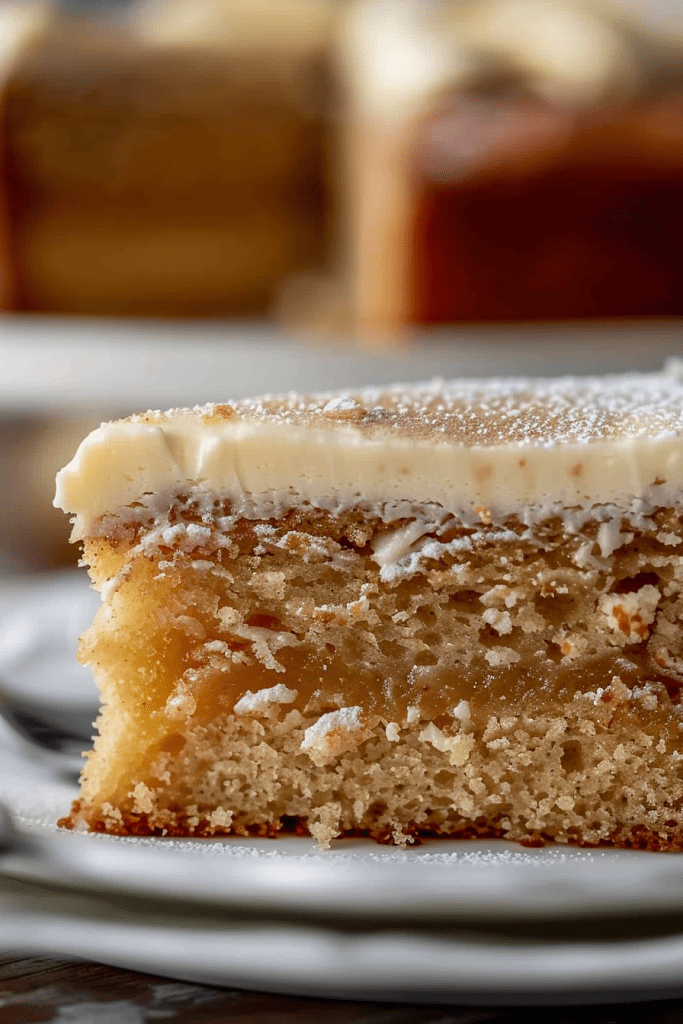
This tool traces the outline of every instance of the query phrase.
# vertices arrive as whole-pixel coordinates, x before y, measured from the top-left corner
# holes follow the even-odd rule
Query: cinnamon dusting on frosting
[[[305,396],[294,394],[269,396],[195,408],[146,413],[127,422],[159,423],[191,411],[207,423],[237,418],[243,421],[315,427],[352,423],[354,428],[373,435],[386,431],[415,439],[446,440],[469,446],[542,443],[552,445],[574,442],[581,444],[604,438],[657,437],[683,432],[683,386],[674,371],[651,374],[624,374],[601,377],[542,379],[485,379],[449,381],[438,379],[425,383]]]

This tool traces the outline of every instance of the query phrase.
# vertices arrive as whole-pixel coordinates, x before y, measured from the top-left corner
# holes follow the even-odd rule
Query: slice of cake
[[[0,300],[11,310],[93,316],[160,317],[267,316],[289,279],[321,271],[327,261],[330,212],[326,112],[332,101],[329,54],[338,4],[329,0],[132,0],[124,5],[54,4],[54,14],[48,17],[48,3],[0,2],[0,266]]]
[[[68,824],[111,833],[169,835],[273,835],[284,829],[311,833],[322,844],[346,833],[403,843],[423,833],[673,849],[683,849],[683,641],[683,370],[675,364],[663,373],[578,379],[444,382],[305,397],[293,395],[142,415],[104,425],[88,436],[58,479],[56,504],[75,515],[74,532],[104,604],[81,643],[81,661],[92,666],[104,700],[98,732]]]

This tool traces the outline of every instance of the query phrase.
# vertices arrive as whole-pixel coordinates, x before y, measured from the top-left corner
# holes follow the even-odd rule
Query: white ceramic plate
[[[671,997],[683,993],[683,938],[677,934],[598,941],[487,933],[476,930],[413,930],[406,928],[358,930],[280,920],[261,921],[221,918],[208,912],[180,913],[176,909],[123,900],[113,903],[96,892],[86,896],[42,889],[10,881],[0,886],[0,948],[73,956],[192,982],[311,996],[399,1001],[567,1004],[571,1002],[604,1002]]]
[[[674,919],[660,926],[657,938],[628,938],[639,930],[630,922],[619,939],[568,941],[569,934],[587,934],[598,918],[683,911],[683,856],[608,850],[590,851],[557,847],[527,850],[502,842],[433,841],[404,851],[381,847],[364,840],[343,840],[323,854],[307,839],[197,841],[129,840],[64,832],[54,826],[77,792],[74,782],[57,777],[51,764],[37,762],[6,729],[0,729],[0,798],[38,848],[36,853],[0,856],[0,945],[79,956],[194,981],[282,991],[364,998],[569,1001],[664,996],[683,988],[683,942]],[[89,683],[77,671],[69,678],[68,632],[58,622],[90,613],[88,592],[70,575],[0,588],[0,675],[10,672],[17,687],[24,671],[34,695],[40,687],[39,663],[54,667],[42,677],[46,689],[73,700],[87,696]],[[30,634],[38,620],[40,636]]]

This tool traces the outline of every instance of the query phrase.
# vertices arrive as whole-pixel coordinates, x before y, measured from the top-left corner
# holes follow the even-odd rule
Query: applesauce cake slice
[[[311,833],[323,846],[339,835],[361,834],[402,844],[423,833],[677,850],[683,848],[683,641],[683,375],[674,364],[661,373],[590,378],[436,382],[305,397],[292,395],[140,415],[103,425],[84,440],[72,461],[58,476],[56,504],[70,513],[103,607],[81,641],[80,659],[91,666],[103,696],[97,736],[67,825],[120,834],[189,835],[273,835],[284,829]]]

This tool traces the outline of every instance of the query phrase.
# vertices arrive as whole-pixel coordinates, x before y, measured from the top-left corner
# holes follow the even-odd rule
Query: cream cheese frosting
[[[588,508],[605,503],[632,509],[634,501],[649,505],[664,505],[683,494],[683,363],[672,360],[662,372],[579,378],[441,381],[309,396],[287,395],[143,414],[101,425],[83,441],[71,462],[58,474],[55,505],[75,515],[74,540],[90,534],[103,517],[137,504],[149,507],[173,494],[196,493],[281,505],[307,502],[315,506],[341,508],[360,503],[430,503],[454,512],[502,515],[530,509]]]

